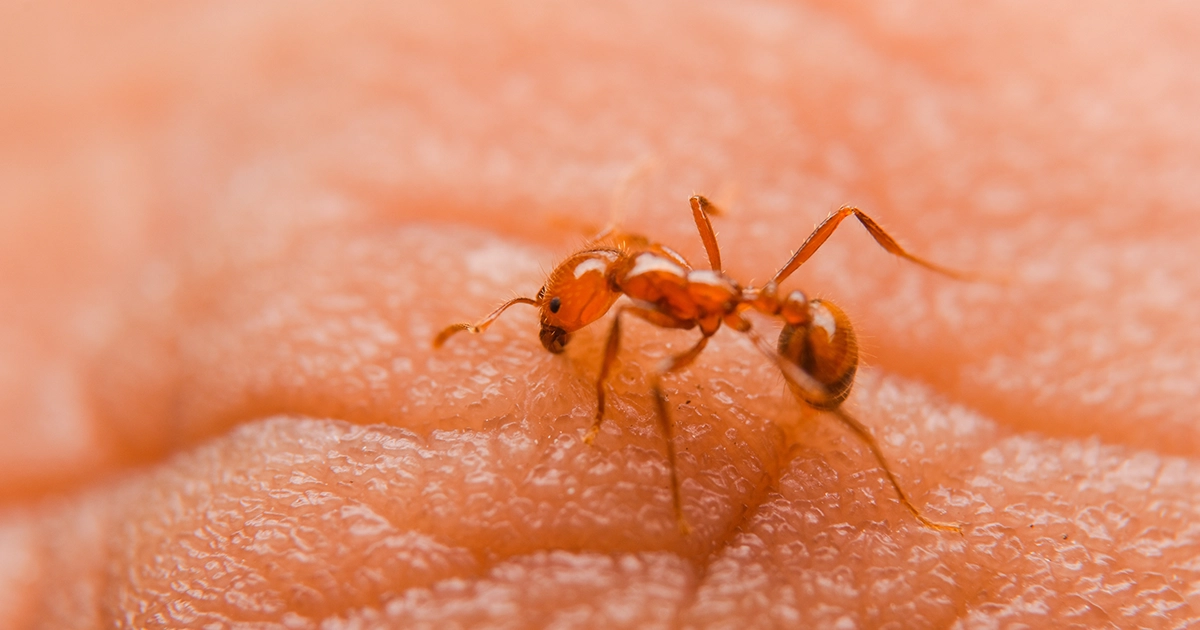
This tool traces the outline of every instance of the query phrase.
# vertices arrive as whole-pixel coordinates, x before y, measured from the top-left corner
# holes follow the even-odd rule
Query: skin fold
[[[1200,147],[1197,10],[1190,5],[985,4],[677,3],[481,8],[471,3],[105,5],[61,2],[8,7],[0,45],[0,415],[0,627],[388,628],[393,627],[1188,627],[1200,609],[1200,271]],[[727,273],[747,284],[767,280],[820,220],[844,203],[862,207],[916,254],[990,279],[963,283],[892,258],[850,221],[784,285],[836,303],[852,317],[864,357],[845,409],[873,431],[900,483],[930,519],[963,523],[962,536],[925,529],[903,509],[869,449],[830,417],[805,408],[746,336],[722,329],[690,368],[665,378],[690,536],[675,529],[664,446],[647,383],[653,367],[697,338],[630,319],[610,384],[609,415],[593,446],[585,445],[608,318],[578,333],[561,356],[541,348],[534,309],[517,305],[482,336],[459,335],[435,352],[431,339],[446,324],[476,320],[513,294],[533,297],[552,267],[618,215],[623,228],[676,248],[698,267],[706,261],[686,200],[702,191],[727,210],[714,220]],[[758,318],[757,329],[771,338],[778,325]]]

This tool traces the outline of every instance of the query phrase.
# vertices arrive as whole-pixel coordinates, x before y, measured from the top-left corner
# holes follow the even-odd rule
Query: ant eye
[[[553,313],[557,313],[561,306],[561,299],[556,296],[550,300],[549,305],[549,310]]]

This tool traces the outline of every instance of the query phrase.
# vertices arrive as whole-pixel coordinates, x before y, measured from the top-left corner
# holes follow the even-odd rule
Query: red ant
[[[944,275],[962,279],[967,277],[909,254],[870,217],[856,207],[843,207],[824,220],[771,279],[761,287],[743,287],[722,271],[719,248],[708,214],[720,212],[705,197],[697,195],[690,198],[693,216],[708,257],[710,269],[694,269],[679,253],[639,235],[624,233],[610,227],[579,251],[567,257],[552,272],[535,298],[519,297],[507,301],[477,323],[456,323],[442,330],[432,342],[436,349],[461,330],[480,334],[510,306],[529,303],[540,310],[540,341],[550,353],[561,353],[575,331],[601,318],[624,293],[632,301],[618,307],[610,328],[596,386],[598,403],[595,421],[584,439],[590,445],[598,433],[605,413],[605,383],[619,350],[622,315],[632,315],[664,329],[699,329],[703,335],[692,347],[663,361],[651,377],[651,384],[664,437],[671,476],[674,510],[681,532],[690,531],[683,516],[670,417],[661,384],[661,376],[690,366],[722,324],[749,335],[762,352],[776,362],[794,395],[815,409],[831,412],[867,444],[898,494],[901,502],[923,525],[937,530],[961,532],[959,525],[939,523],[926,518],[907,498],[868,428],[839,408],[850,392],[858,363],[858,343],[847,315],[828,300],[809,299],[798,289],[781,297],[777,287],[818,250],[846,217],[854,216],[886,251]],[[775,346],[756,332],[744,313],[750,310],[781,319],[785,323]]]

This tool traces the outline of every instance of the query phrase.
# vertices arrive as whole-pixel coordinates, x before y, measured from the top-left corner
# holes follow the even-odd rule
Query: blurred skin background
[[[418,624],[505,627],[993,627],[1004,624],[1186,627],[1200,606],[1200,424],[1200,270],[1200,81],[1195,72],[1200,24],[1192,5],[962,3],[683,3],[478,7],[471,3],[102,5],[13,3],[0,23],[0,539],[0,627],[411,627]],[[631,323],[611,385],[613,410],[595,446],[584,445],[607,320],[580,333],[561,357],[540,348],[534,312],[516,309],[481,337],[457,337],[435,354],[429,340],[446,323],[476,319],[513,294],[533,295],[553,265],[604,225],[623,185],[626,226],[704,261],[686,198],[703,191],[729,209],[716,223],[727,271],[746,284],[767,279],[826,213],[846,203],[864,208],[913,250],[950,267],[1004,274],[1008,284],[955,282],[893,259],[849,223],[785,286],[835,301],[849,313],[864,344],[864,366],[846,408],[874,430],[899,481],[930,517],[964,523],[962,537],[925,530],[902,509],[868,450],[826,417],[803,409],[745,337],[723,330],[691,369],[667,379],[690,537],[675,532],[662,442],[646,387],[647,370],[695,336]]]

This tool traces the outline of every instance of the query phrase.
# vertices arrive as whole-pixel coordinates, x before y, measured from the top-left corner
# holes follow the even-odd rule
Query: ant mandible
[[[878,443],[867,428],[840,408],[850,392],[858,364],[858,346],[848,316],[828,300],[809,299],[798,289],[781,296],[777,287],[824,244],[843,220],[854,215],[884,250],[933,271],[964,280],[966,276],[909,254],[871,218],[856,207],[845,206],[825,219],[769,281],[760,287],[743,287],[723,272],[718,244],[708,215],[720,212],[702,195],[689,198],[693,217],[708,257],[710,269],[694,269],[680,254],[661,244],[611,227],[556,266],[535,298],[513,297],[477,323],[456,323],[442,330],[432,342],[436,349],[458,332],[481,333],[513,304],[529,304],[540,311],[540,341],[550,353],[562,353],[574,332],[601,318],[623,294],[631,301],[618,307],[612,321],[596,385],[597,405],[595,420],[584,440],[591,445],[604,419],[606,397],[605,384],[619,350],[622,316],[631,315],[663,328],[700,330],[702,337],[687,350],[664,360],[650,377],[670,470],[674,511],[681,533],[691,531],[683,515],[670,416],[661,383],[663,375],[685,368],[695,360],[722,324],[749,335],[760,350],[776,363],[793,393],[812,408],[832,413],[865,442],[882,467],[904,506],[925,526],[942,531],[961,532],[959,525],[932,522],[910,501],[886,463]],[[775,346],[755,331],[745,313],[752,310],[784,321],[782,330]]]

